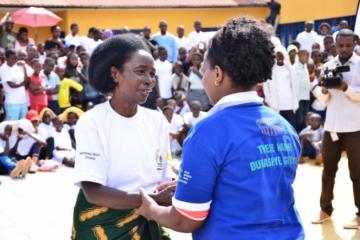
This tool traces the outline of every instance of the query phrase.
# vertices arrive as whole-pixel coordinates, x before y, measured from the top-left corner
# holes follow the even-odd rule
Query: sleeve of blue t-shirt
[[[201,220],[205,219],[208,213],[212,199],[213,192],[218,173],[218,162],[217,158],[219,157],[206,133],[202,132],[195,128],[190,133],[184,144],[183,153],[183,160],[180,167],[177,189],[173,201],[173,206],[182,214],[194,220]]]
[[[178,55],[177,57],[178,53],[178,47],[176,41],[176,40],[173,36],[172,41],[172,50],[173,52],[172,57],[173,55],[172,59],[172,63],[175,63],[177,59]]]

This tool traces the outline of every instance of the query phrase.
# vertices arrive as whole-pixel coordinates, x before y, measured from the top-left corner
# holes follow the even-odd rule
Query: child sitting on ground
[[[62,120],[65,123],[63,127],[69,132],[73,148],[76,149],[75,129],[77,122],[80,117],[83,113],[84,112],[80,109],[76,107],[70,107],[63,112],[61,121]]]
[[[27,159],[16,162],[12,157],[12,153],[14,153],[17,143],[18,143],[17,138],[13,133],[13,125],[9,122],[3,122],[1,127],[0,134],[0,172],[3,174],[9,174],[11,178],[16,178],[25,177],[29,170],[32,164],[31,158],[27,158]],[[15,122],[12,123],[15,124]]]
[[[171,152],[173,156],[178,156],[181,154],[182,144],[182,140],[183,142],[181,131],[182,133],[183,127],[183,119],[178,114],[174,113],[174,108],[173,106],[168,104],[163,109],[163,113],[165,117],[168,121],[170,125],[169,126],[170,142]]]
[[[178,61],[177,60],[174,64],[174,72],[172,75],[172,89],[173,93],[176,92],[186,94],[188,90],[189,83],[189,79],[188,78],[183,72],[183,66],[182,62]]]
[[[322,154],[321,154],[323,131],[324,132],[322,125],[322,119],[320,115],[316,113],[311,113],[307,120],[307,122],[308,126],[302,130],[299,134],[302,146],[302,150],[301,154],[302,158],[299,162],[304,163],[304,158],[307,157],[313,160],[315,164],[321,164],[322,162]]]
[[[53,152],[53,159],[67,166],[74,167],[75,150],[73,148],[71,144],[71,139],[68,131],[64,128],[63,127],[63,121],[59,118],[58,117],[54,119],[55,130],[56,130],[54,134],[54,144],[55,148]]]
[[[197,124],[200,120],[204,119],[207,115],[207,113],[202,111],[201,110],[201,103],[198,101],[192,101],[190,105],[191,112],[185,113],[183,117],[184,118],[184,122],[187,128],[190,129]]]

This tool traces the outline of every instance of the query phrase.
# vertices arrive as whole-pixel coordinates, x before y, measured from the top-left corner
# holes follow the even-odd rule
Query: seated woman
[[[32,163],[30,158],[16,162],[12,156],[17,147],[18,141],[16,136],[13,132],[13,126],[17,121],[9,122],[10,121],[1,123],[0,128],[0,173],[5,174],[9,174],[11,178],[18,178],[26,176],[30,168]]]
[[[53,156],[54,160],[55,160],[67,166],[74,167],[75,151],[73,147],[72,148],[71,139],[69,133],[66,129],[63,128],[63,123],[61,119],[57,117],[57,118],[54,119],[54,125],[56,130],[54,133],[54,145]]]
[[[40,120],[39,129],[47,134],[45,139],[47,144],[46,148],[41,149],[40,155],[40,159],[48,160],[52,158],[52,153],[54,149],[54,135],[55,129],[52,121],[55,119],[56,115],[52,110],[48,108],[44,108],[40,113],[39,116]]]
[[[65,124],[64,125],[64,129],[65,129],[69,132],[71,139],[72,146],[75,150],[76,148],[75,129],[77,122],[80,117],[83,113],[84,112],[80,109],[76,107],[70,107],[63,112],[62,116],[62,120]]]
[[[33,163],[30,172],[35,172],[38,170],[38,166],[42,165],[42,161],[39,159],[41,148],[45,148],[47,145],[45,140],[46,138],[46,133],[38,128],[39,124],[39,116],[35,110],[30,110],[26,115],[26,119],[19,120],[18,129],[18,135],[19,143],[18,143],[15,156],[17,160],[21,160],[26,159],[30,157]]]
[[[182,117],[174,112],[174,110],[173,106],[168,104],[163,109],[163,113],[165,117],[168,121],[170,125],[169,130],[169,134],[170,142],[171,152],[173,156],[179,156],[181,155],[182,143],[183,139],[181,134],[183,129],[184,123]]]
[[[169,189],[154,194],[158,184],[171,180],[171,170],[168,166],[169,152],[169,125],[164,117],[159,112],[139,106],[145,102],[155,83],[154,60],[145,43],[138,36],[131,34],[123,34],[117,37],[107,39],[95,49],[91,56],[89,67],[89,82],[97,90],[105,94],[111,93],[113,98],[84,113],[77,124],[75,135],[77,142],[75,172],[76,184],[81,187],[74,210],[73,234],[72,239],[85,239],[89,240],[102,239],[114,240],[119,239],[161,239],[161,232],[159,226],[156,222],[150,221],[136,214],[134,210],[140,206],[141,200],[138,190],[143,187],[156,202],[162,205],[170,204],[173,190]]]

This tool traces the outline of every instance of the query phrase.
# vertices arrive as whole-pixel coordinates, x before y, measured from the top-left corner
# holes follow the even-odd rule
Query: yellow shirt
[[[58,94],[58,103],[60,108],[64,108],[69,107],[71,106],[70,99],[70,88],[74,88],[76,91],[80,92],[83,90],[83,86],[75,81],[71,79],[67,78],[65,78],[61,81]]]

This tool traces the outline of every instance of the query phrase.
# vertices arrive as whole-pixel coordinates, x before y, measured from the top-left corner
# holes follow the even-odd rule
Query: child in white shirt
[[[322,162],[321,147],[322,149],[322,139],[324,131],[322,125],[322,119],[320,115],[316,113],[311,113],[307,120],[308,126],[302,130],[299,134],[302,146],[302,152],[301,156],[304,157],[308,157],[311,159],[315,159],[315,163],[317,164],[321,164]],[[302,157],[301,162],[304,162],[304,159]]]
[[[59,118],[55,118],[54,121],[55,128],[54,137],[54,145],[55,147],[53,153],[54,159],[59,162],[71,167],[74,167],[75,150],[73,148],[71,143],[71,139],[68,131],[63,127],[63,123],[61,119]]]

